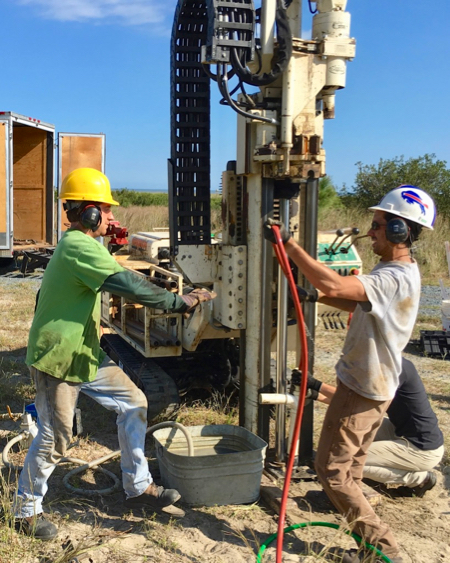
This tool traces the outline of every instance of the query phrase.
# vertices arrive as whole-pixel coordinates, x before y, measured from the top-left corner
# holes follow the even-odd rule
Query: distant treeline
[[[113,197],[119,202],[122,207],[139,206],[145,207],[148,206],[161,206],[168,207],[168,193],[158,192],[146,192],[134,191],[127,188],[117,190],[113,190]],[[222,199],[221,195],[217,195],[211,194],[211,209],[220,209]]]

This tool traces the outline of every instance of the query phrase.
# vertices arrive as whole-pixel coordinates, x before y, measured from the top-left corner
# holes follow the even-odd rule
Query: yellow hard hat
[[[91,168],[78,168],[69,173],[64,179],[62,183],[59,199],[79,201],[85,200],[113,205],[119,205],[119,203],[112,198],[110,183],[107,177],[101,171]]]

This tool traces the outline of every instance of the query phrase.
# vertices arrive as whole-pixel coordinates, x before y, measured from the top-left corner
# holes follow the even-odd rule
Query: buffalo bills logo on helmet
[[[428,206],[416,192],[412,190],[406,190],[401,192],[402,197],[409,205],[418,204],[422,215],[426,215],[426,211],[428,208]]]

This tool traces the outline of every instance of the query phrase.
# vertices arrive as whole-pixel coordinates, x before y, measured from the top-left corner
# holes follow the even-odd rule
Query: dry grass
[[[155,230],[157,228],[165,228],[169,229],[168,214],[168,208],[161,206],[144,207],[136,206],[131,206],[127,208],[121,207],[114,209],[115,217],[122,225],[127,227],[129,233],[136,233],[141,231],[148,232]]]
[[[169,221],[168,208],[161,206],[142,207],[140,206],[131,206],[127,208],[120,207],[114,210],[115,219],[120,221],[121,225],[125,226],[130,234],[142,231],[146,232],[150,232],[156,229],[169,229]],[[221,217],[221,213],[217,210],[213,209],[211,212],[211,229],[212,233],[220,232],[222,228]]]
[[[188,404],[183,404],[177,414],[177,421],[185,426],[208,425],[220,425],[222,424],[239,425],[239,410],[234,396],[230,396],[222,395],[217,392],[213,392],[213,395],[205,401],[198,401]]]
[[[8,324],[0,323],[0,350],[10,351],[25,347],[27,342],[29,329],[31,325],[32,312],[34,309],[37,288],[35,284],[31,285],[27,282],[16,281],[5,291],[0,291],[0,310],[8,310]]]
[[[34,306],[37,288],[35,282],[22,282],[18,281],[11,284],[5,292],[3,287],[0,296],[0,310],[3,312],[0,327],[0,413],[4,413],[7,405],[11,408],[12,412],[22,412],[24,404],[31,402],[34,396],[34,386],[31,381],[28,369],[24,362],[28,337]]]

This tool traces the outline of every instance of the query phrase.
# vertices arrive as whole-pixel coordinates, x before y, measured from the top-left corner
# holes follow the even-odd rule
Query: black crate
[[[438,356],[444,359],[450,360],[450,331],[420,331],[422,350],[427,355],[434,356]]]

